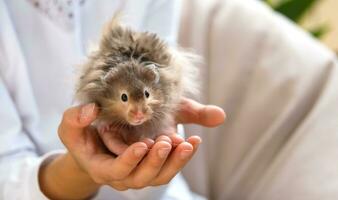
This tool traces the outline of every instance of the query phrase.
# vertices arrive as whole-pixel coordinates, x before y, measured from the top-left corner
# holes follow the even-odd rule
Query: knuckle
[[[110,174],[110,178],[115,181],[119,181],[125,179],[128,175],[122,172],[114,172]]]
[[[101,176],[94,170],[90,170],[88,173],[92,180],[97,184],[102,185],[107,183],[109,181],[107,180]]]
[[[167,158],[167,157],[169,153],[168,151],[164,157],[155,156],[154,155],[152,159],[147,159],[146,162],[148,166],[154,169],[158,169],[162,167],[163,164]]]
[[[119,157],[115,160],[117,165],[119,165],[119,170],[115,171],[115,174],[117,177],[124,178],[129,175],[130,171],[135,168],[136,165],[135,160],[130,160],[130,158],[123,158],[119,156],[117,156]]]
[[[135,166],[135,161],[133,160],[129,160],[125,159],[120,161],[122,162],[122,163],[125,167],[131,169],[129,168],[134,168]]]

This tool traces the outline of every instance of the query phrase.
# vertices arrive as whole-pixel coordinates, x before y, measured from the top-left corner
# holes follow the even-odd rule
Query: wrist
[[[83,170],[80,167],[69,153],[65,153],[60,155],[48,162],[43,164],[40,168],[39,177],[40,187],[43,193],[48,197],[52,199],[81,199],[86,198],[95,194],[100,186],[94,182],[88,174]]]

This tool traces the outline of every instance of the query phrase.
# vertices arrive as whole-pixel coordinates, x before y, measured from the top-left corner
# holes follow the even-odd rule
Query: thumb
[[[73,107],[66,110],[63,115],[61,123],[58,130],[61,139],[64,139],[63,135],[64,136],[68,138],[76,138],[81,134],[82,134],[83,129],[91,124],[96,118],[98,111],[97,107],[94,103],[90,103],[92,104],[89,104]]]
[[[192,123],[202,125],[208,127],[214,127],[219,125],[223,123],[226,117],[226,115],[223,109],[219,107],[211,105],[204,105],[197,102],[191,99],[186,98],[182,98],[180,104],[178,113],[176,115],[176,122],[179,123],[187,124]]]

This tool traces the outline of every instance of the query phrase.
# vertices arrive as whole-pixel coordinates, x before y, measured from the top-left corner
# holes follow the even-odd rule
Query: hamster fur
[[[111,128],[120,132],[127,141],[133,138],[133,142],[145,137],[154,138],[159,135],[173,133],[174,115],[177,110],[180,99],[184,96],[198,94],[198,85],[197,83],[198,71],[192,62],[198,58],[194,55],[170,46],[155,33],[136,31],[128,27],[121,25],[117,17],[114,17],[104,28],[98,48],[89,55],[87,60],[81,67],[80,75],[77,82],[75,99],[83,104],[93,102],[97,104],[100,110],[99,115],[95,123],[97,125],[104,128],[99,131],[106,131]]]

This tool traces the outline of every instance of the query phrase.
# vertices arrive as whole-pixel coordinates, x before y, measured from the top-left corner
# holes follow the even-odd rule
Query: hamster
[[[100,110],[99,115],[95,123],[99,131],[106,131],[113,129],[119,132],[128,143],[134,142],[146,137],[153,139],[159,135],[164,134],[168,135],[173,133],[172,127],[174,127],[174,116],[177,111],[180,99],[184,96],[198,93],[198,86],[197,81],[198,71],[193,62],[198,58],[194,55],[175,48],[171,47],[155,33],[136,31],[129,27],[122,25],[117,17],[113,17],[104,29],[97,49],[92,52],[88,57],[86,61],[81,67],[80,75],[77,81],[75,99],[81,103],[89,103],[93,102],[97,104]]]

